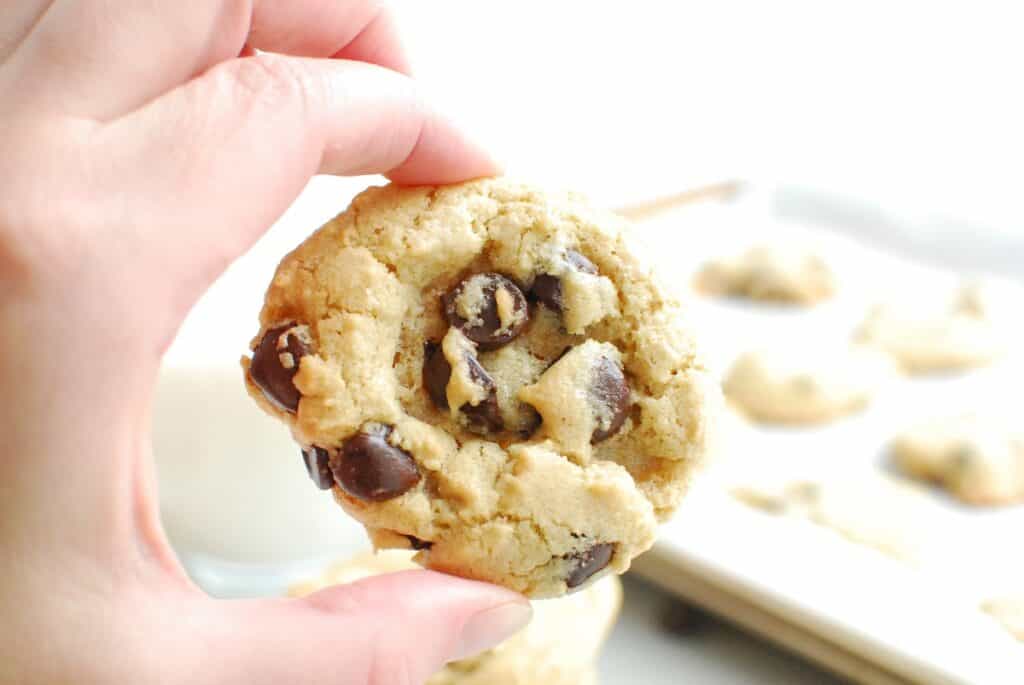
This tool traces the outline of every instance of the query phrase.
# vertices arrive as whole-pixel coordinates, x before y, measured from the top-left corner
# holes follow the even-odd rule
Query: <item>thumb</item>
[[[472,656],[505,640],[528,624],[533,611],[527,599],[502,588],[428,571],[409,571],[377,577],[326,589],[302,599],[244,602],[233,612],[228,649],[216,648],[219,669],[225,669],[215,682],[258,684],[299,683],[306,685],[420,685],[447,662]]]
[[[410,184],[447,183],[497,173],[496,164],[448,120],[431,108],[413,80],[381,67],[357,62],[262,54],[225,62],[104,129],[99,139],[117,153],[104,156],[104,163],[113,168],[111,195],[126,196],[148,209],[146,225],[137,229],[144,242],[138,249],[152,258],[145,264],[166,263],[171,291],[183,294],[185,308],[229,263],[251,245],[292,202],[314,173],[355,175],[387,172],[396,181]]]

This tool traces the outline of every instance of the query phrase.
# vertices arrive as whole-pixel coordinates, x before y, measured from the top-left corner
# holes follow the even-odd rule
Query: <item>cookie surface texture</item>
[[[366,527],[376,547],[410,547],[419,551],[417,562],[429,568],[496,583],[533,597],[561,596],[608,572],[620,573],[653,543],[655,526],[675,509],[705,452],[720,398],[687,325],[687,315],[631,254],[620,218],[591,208],[575,195],[545,193],[504,179],[485,179],[449,187],[372,187],[283,260],[268,291],[251,357],[243,360],[249,392],[264,409],[289,425],[316,485],[331,489],[340,505]]]

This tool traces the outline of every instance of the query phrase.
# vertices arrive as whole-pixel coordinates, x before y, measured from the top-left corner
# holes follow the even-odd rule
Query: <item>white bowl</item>
[[[325,561],[366,549],[369,545],[362,527],[346,516],[332,500],[330,493],[318,490],[308,478],[299,450],[284,426],[262,413],[245,392],[240,367],[169,366],[161,373],[155,405],[154,450],[159,483],[161,516],[172,544],[195,581],[213,595],[230,596],[277,593],[291,581],[322,565]]]

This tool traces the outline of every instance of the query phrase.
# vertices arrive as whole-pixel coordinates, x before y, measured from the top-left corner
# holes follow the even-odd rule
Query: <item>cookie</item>
[[[988,600],[982,604],[982,610],[989,614],[1005,627],[1008,632],[1019,640],[1024,641],[1024,596],[1018,597],[1001,597]]]
[[[497,647],[471,658],[451,663],[427,681],[427,685],[580,685],[596,682],[595,664],[601,647],[616,619],[621,603],[621,585],[616,577],[608,577],[575,594],[555,600],[535,602],[533,619],[527,627]],[[290,594],[297,596],[305,595],[335,584],[352,582],[373,575],[416,568],[409,552],[391,550],[373,554],[367,554],[331,567],[320,577],[292,588]]]
[[[884,350],[895,358],[909,373],[964,370],[987,365],[1006,353],[1008,342],[1005,321],[1008,310],[1004,289],[985,281],[962,284],[950,297],[930,302],[896,302],[876,305],[855,333],[857,340]]]
[[[970,414],[930,421],[910,428],[893,439],[890,450],[896,467],[911,477],[938,484],[964,502],[975,505],[995,505],[1024,501],[1024,428],[1014,427],[1008,418]]]
[[[799,520],[807,520],[836,532],[852,542],[872,548],[898,560],[916,565],[940,557],[942,545],[948,545],[950,528],[942,529],[948,518],[947,513],[917,488],[889,477],[878,475],[845,477],[805,479],[797,478],[768,478],[737,483],[730,488],[731,494],[740,501],[771,514]]]
[[[578,196],[547,194],[502,178],[444,187],[372,187],[283,260],[266,295],[251,359],[243,359],[248,390],[261,406],[290,427],[316,486],[331,489],[342,507],[366,526],[376,547],[414,547],[418,562],[432,569],[496,583],[533,597],[559,596],[608,571],[621,572],[653,542],[656,523],[673,512],[704,453],[720,397],[678,304],[663,291],[626,245],[620,218],[588,207]]]
[[[802,305],[812,305],[832,297],[836,289],[836,275],[823,257],[810,249],[793,244],[755,245],[739,255],[711,260],[698,271],[694,284],[696,290],[709,295],[743,297],[755,300]]]
[[[827,422],[862,409],[893,375],[893,366],[885,356],[862,346],[799,345],[794,347],[765,348],[743,354],[733,363],[722,384],[726,397],[752,418],[766,422],[800,424]]]

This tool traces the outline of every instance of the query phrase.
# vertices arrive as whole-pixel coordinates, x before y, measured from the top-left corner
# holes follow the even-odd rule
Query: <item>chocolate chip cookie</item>
[[[803,246],[782,243],[755,246],[738,255],[710,260],[698,271],[694,284],[698,291],[709,295],[742,297],[754,300],[808,306],[832,297],[836,289],[836,276],[828,263],[821,255]]]
[[[752,418],[768,422],[794,424],[804,424],[828,422],[864,408],[884,385],[895,376],[896,368],[886,356],[862,345],[796,345],[791,347],[764,348],[743,354],[734,362],[723,383],[726,396]]]
[[[939,484],[963,502],[975,505],[993,505],[1024,502],[1024,431],[1008,417],[986,416],[973,413],[959,416],[942,417],[909,428],[894,439],[890,448],[896,468],[914,478]]]
[[[444,187],[372,187],[282,261],[267,294],[251,357],[242,360],[249,391],[261,406],[290,426],[315,486],[332,489],[339,504],[366,526],[375,546],[416,548],[418,562],[430,568],[497,583],[533,597],[559,596],[608,571],[621,572],[653,542],[655,525],[675,510],[695,465],[702,460],[720,397],[687,328],[687,313],[657,285],[629,249],[618,217],[591,209],[577,196],[546,194],[501,178]]]
[[[937,560],[955,534],[955,524],[945,510],[918,487],[882,474],[853,474],[845,473],[827,478],[807,479],[778,476],[738,483],[731,488],[731,494],[740,501],[771,514],[795,520],[805,520],[835,531],[851,542],[872,548],[898,560],[918,566]]]
[[[1021,291],[994,279],[964,282],[950,295],[943,295],[927,301],[892,301],[874,306],[854,335],[861,341],[877,347],[892,355],[910,374],[964,370],[988,365],[1006,353],[1012,344],[1008,328],[1019,320],[1013,302],[1019,303]]]
[[[527,627],[498,646],[473,657],[450,663],[427,681],[426,685],[582,685],[596,683],[595,668],[598,655],[604,641],[615,622],[621,602],[621,585],[616,577],[608,577],[571,596],[552,601],[534,602],[534,617]],[[293,587],[289,593],[294,596],[303,596],[333,585],[353,582],[370,576],[416,568],[407,552],[391,550],[374,554],[366,554],[332,566],[316,579]]]

